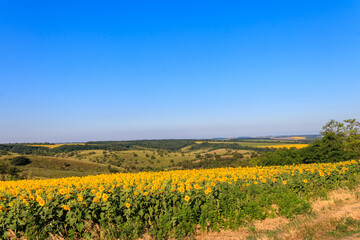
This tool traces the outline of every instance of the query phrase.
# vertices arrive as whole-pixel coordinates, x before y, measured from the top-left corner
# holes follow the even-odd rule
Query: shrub
[[[30,159],[24,156],[17,156],[19,157],[15,157],[11,160],[11,164],[15,166],[21,166],[26,165],[30,163],[31,163]]]

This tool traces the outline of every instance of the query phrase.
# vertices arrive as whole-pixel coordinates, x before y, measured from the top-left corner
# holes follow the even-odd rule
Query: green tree
[[[0,180],[3,181],[8,179],[11,180],[15,180],[20,179],[19,175],[18,174],[19,172],[20,174],[21,170],[15,167],[11,167],[9,164],[1,163],[0,164]]]
[[[321,131],[320,132],[321,135],[324,136],[332,133],[339,136],[343,136],[344,130],[344,124],[335,120],[332,119],[323,126]]]
[[[346,148],[356,152],[360,152],[360,122],[356,121],[356,119],[348,119],[344,121],[346,123],[344,131],[346,136],[345,143]]]
[[[331,120],[324,125],[321,130],[322,138],[314,140],[308,147],[300,149],[282,149],[272,152],[266,153],[257,159],[258,165],[281,165],[297,163],[314,163],[335,162],[344,161],[360,157],[360,123],[354,119],[348,119],[341,122]]]
[[[354,152],[358,155],[360,155],[360,122],[359,122],[355,119],[347,119],[342,122],[334,121],[336,120],[331,120],[324,125],[321,132],[320,133],[322,134],[323,138],[330,135],[334,135],[333,137],[337,141],[341,141],[344,145],[345,150]]]
[[[329,132],[320,139],[315,140],[309,147],[305,148],[299,150],[301,159],[303,163],[335,162],[344,161],[357,157],[354,152],[346,149],[343,139],[340,135],[336,134],[333,132]]]
[[[30,159],[24,156],[17,156],[19,157],[15,157],[11,160],[11,164],[15,166],[19,166],[26,165],[30,163],[31,163]]]

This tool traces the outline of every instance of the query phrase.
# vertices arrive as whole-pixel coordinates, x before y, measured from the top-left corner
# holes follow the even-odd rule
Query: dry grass
[[[341,189],[331,192],[326,199],[318,199],[312,202],[313,211],[313,215],[306,215],[298,216],[290,220],[285,218],[279,217],[271,219],[266,219],[262,221],[255,221],[253,224],[253,229],[244,228],[234,231],[225,231],[206,233],[199,233],[195,238],[201,240],[218,240],[222,239],[226,240],[257,239],[284,239],[288,240],[309,239],[330,239],[328,233],[332,231],[336,231],[336,227],[341,220],[347,218],[351,218],[356,220],[360,220],[360,201],[358,198],[360,192],[360,188],[359,188],[353,191]],[[347,237],[341,237],[341,239],[360,239],[359,234],[355,234]]]
[[[78,176],[95,175],[103,173],[109,173],[108,165],[104,164],[96,163],[85,160],[81,160],[61,158],[56,157],[40,156],[36,156],[28,155],[31,161],[29,165],[21,166],[17,167],[22,170],[24,174],[26,174],[28,178],[57,178],[74,176]]]
[[[202,240],[225,240],[223,239],[230,240],[240,240],[245,239],[250,236],[250,232],[245,229],[240,229],[235,231],[227,230],[221,230],[220,232],[216,232],[202,233],[196,236],[195,239]]]
[[[255,221],[254,224],[256,230],[261,231],[272,231],[276,230],[279,226],[284,225],[289,223],[289,220],[285,218],[281,217],[275,217],[277,218],[267,219],[266,219],[262,221]]]

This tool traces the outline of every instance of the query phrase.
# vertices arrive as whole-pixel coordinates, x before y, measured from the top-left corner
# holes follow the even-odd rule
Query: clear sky
[[[322,125],[331,119],[342,120],[349,118],[360,118],[360,1],[306,1],[261,1],[255,0],[233,1],[82,1],[29,1],[1,0],[0,5],[0,142],[44,142],[170,138],[196,138],[318,133]]]

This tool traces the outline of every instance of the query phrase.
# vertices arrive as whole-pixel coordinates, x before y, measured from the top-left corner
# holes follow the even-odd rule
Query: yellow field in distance
[[[306,147],[309,145],[307,144],[283,144],[283,145],[263,146],[258,146],[256,147],[265,148],[290,148],[294,147],[299,149],[302,148]]]
[[[292,137],[293,139],[302,140],[307,139],[304,137]]]
[[[66,143],[64,144],[57,144],[45,145],[47,144],[42,145],[38,144],[40,145],[26,145],[28,146],[41,147],[54,148],[59,147],[65,145],[85,145],[85,143]]]

